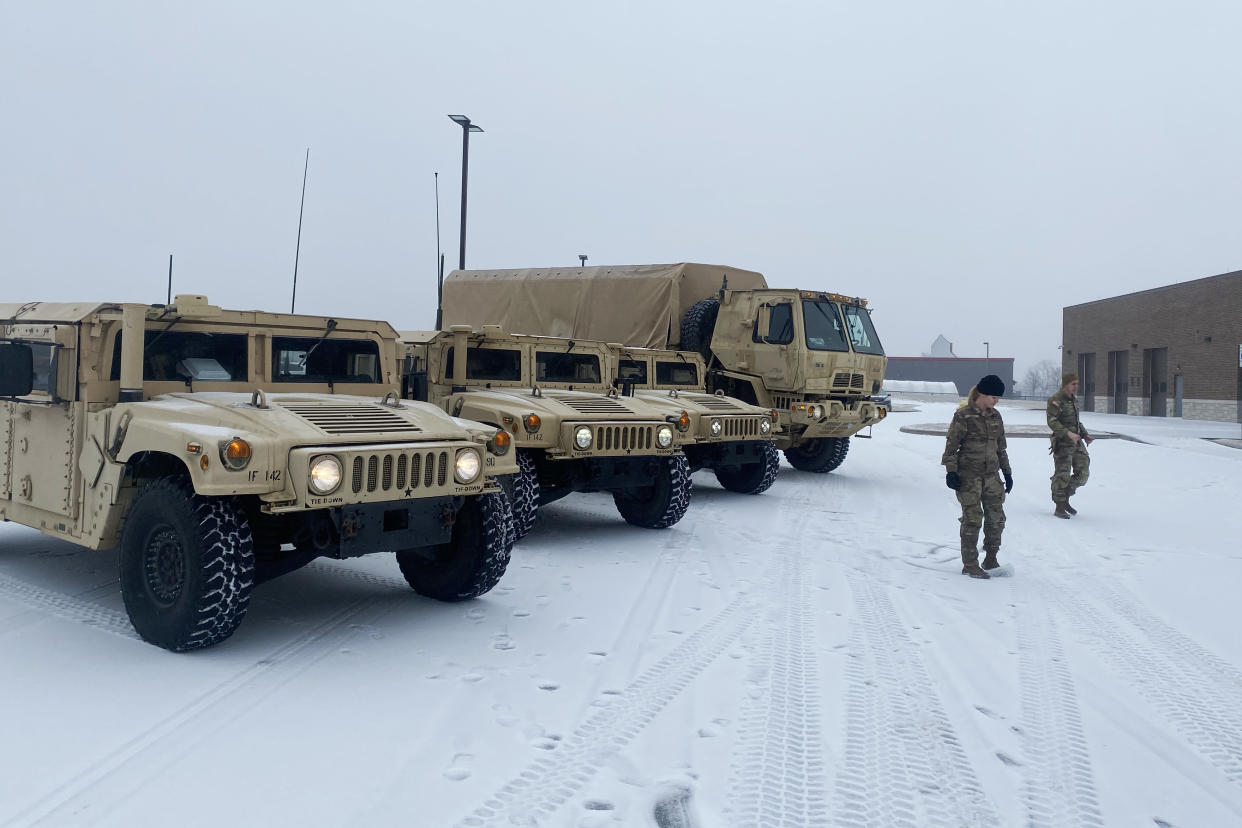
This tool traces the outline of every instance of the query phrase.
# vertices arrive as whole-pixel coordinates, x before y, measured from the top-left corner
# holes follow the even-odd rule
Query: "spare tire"
[[[715,298],[702,300],[693,305],[684,315],[681,326],[681,349],[698,352],[710,363],[711,355],[711,342],[719,309],[719,301]]]

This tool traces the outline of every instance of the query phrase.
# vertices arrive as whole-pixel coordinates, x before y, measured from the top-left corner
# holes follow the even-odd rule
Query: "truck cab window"
[[[466,378],[470,380],[480,380],[498,382],[521,382],[521,351],[514,349],[486,348],[468,347],[466,353]],[[454,347],[447,348],[444,372],[447,379],[452,377],[454,358]]]
[[[792,303],[782,302],[770,306],[770,320],[767,332],[760,331],[757,319],[752,336],[752,340],[757,343],[776,344],[788,344],[793,341],[794,333]]]
[[[873,326],[868,311],[862,307],[851,305],[846,305],[842,307],[851,344],[855,352],[867,354],[883,355],[884,351]]]
[[[807,347],[812,350],[845,352],[849,350],[843,326],[835,303],[827,301],[817,301],[803,300],[803,309]]]
[[[697,370],[695,364],[671,361],[661,361],[656,363],[657,385],[675,385],[698,386]]]
[[[618,379],[634,383],[640,385],[645,385],[648,380],[647,362],[640,360],[620,359],[618,369]]]
[[[601,371],[598,357],[593,354],[570,353],[551,351],[536,351],[536,378],[537,382],[592,384],[601,382]]]
[[[378,345],[370,340],[322,340],[316,337],[279,337],[272,337],[272,378],[274,382],[327,383],[381,383]]]

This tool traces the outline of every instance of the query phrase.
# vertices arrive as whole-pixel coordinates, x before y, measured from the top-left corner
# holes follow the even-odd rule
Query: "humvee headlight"
[[[498,456],[502,456],[506,454],[512,442],[511,436],[502,429],[497,431],[493,438],[489,441],[488,446],[492,453]]]
[[[523,418],[523,426],[527,432],[533,434],[539,431],[541,427],[541,419],[536,413],[530,413]]]
[[[574,440],[575,444],[578,448],[583,450],[587,449],[591,446],[593,439],[593,435],[591,429],[586,426],[579,426],[574,433]]]
[[[824,415],[824,410],[822,405],[815,404],[808,407],[808,413],[811,418],[816,420],[821,419]]]
[[[656,432],[656,439],[657,445],[661,448],[667,448],[671,446],[673,441],[673,429],[667,425],[661,425]]]
[[[710,425],[710,432],[712,436],[720,436],[723,430],[723,425],[720,419],[716,418],[712,418]]]
[[[769,434],[772,429],[772,421],[766,418],[762,418],[759,423],[759,427],[761,434]]]
[[[479,477],[482,465],[480,456],[477,450],[471,448],[459,451],[456,457],[454,471],[457,481],[464,484],[469,484]]]
[[[308,477],[308,486],[313,493],[321,496],[330,494],[338,488],[342,479],[342,465],[336,457],[329,455],[323,455],[313,458],[309,466]]]
[[[226,468],[235,471],[243,469],[249,462],[253,452],[248,442],[236,437],[228,441],[221,441],[220,446],[220,457]]]

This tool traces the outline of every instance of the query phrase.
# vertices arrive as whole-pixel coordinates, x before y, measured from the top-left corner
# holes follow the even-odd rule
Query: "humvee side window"
[[[536,351],[536,380],[540,382],[589,384],[601,382],[601,371],[598,357],[593,354],[570,353],[551,351]]]
[[[772,344],[787,344],[793,341],[794,336],[792,303],[785,302],[770,305],[770,321],[768,331],[764,332],[758,329],[758,319],[756,321],[752,337],[753,342]]]
[[[809,349],[824,351],[849,351],[840,317],[835,303],[826,301],[814,301],[804,300],[802,304],[804,313],[806,342]]]
[[[657,385],[698,385],[697,369],[695,364],[669,361],[658,361],[656,365]]]
[[[147,330],[144,336],[143,377],[144,381],[201,382],[248,381],[247,335],[233,334]],[[121,369],[121,332],[117,332],[115,340],[111,372],[111,380],[119,380]]]
[[[318,337],[278,337],[272,337],[272,382],[330,383],[380,383],[379,351],[376,342],[369,340],[322,340]]]
[[[883,355],[884,351],[870,319],[869,313],[865,308],[853,305],[845,305],[842,309],[845,315],[846,325],[854,351],[867,354]]]
[[[521,351],[512,349],[499,349],[467,347],[466,358],[466,376],[467,380],[502,381],[516,382],[521,380]],[[447,380],[452,378],[454,360],[454,347],[447,350],[444,371]]]
[[[647,383],[647,362],[639,360],[620,359],[618,367],[618,379],[642,385]]]

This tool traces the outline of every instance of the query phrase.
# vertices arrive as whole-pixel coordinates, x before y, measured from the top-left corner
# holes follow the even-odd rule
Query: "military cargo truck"
[[[780,412],[782,429],[776,442],[794,468],[822,473],[837,468],[848,453],[849,437],[882,420],[888,413],[888,399],[879,395],[887,361],[864,300],[827,292],[769,288],[761,273],[723,266],[683,263],[679,264],[569,268],[452,271],[443,287],[444,324],[498,324],[513,332],[618,342],[629,346],[699,351],[709,363],[706,388]]]
[[[631,524],[648,528],[668,528],[680,520],[689,505],[692,485],[690,468],[681,447],[689,440],[690,416],[684,409],[650,405],[641,398],[620,396],[605,378],[610,354],[604,345],[528,336],[512,336],[491,325],[475,331],[468,326],[454,326],[451,331],[401,332],[407,360],[405,397],[433,402],[452,414],[496,426],[512,436],[520,472],[508,484],[518,538],[531,530],[539,507],[578,491],[609,491],[621,516]]]
[[[433,406],[401,400],[397,334],[384,322],[220,309],[202,296],[178,295],[172,305],[69,303],[0,304],[0,517],[92,549],[119,547],[121,590],[128,615],[142,639],[177,652],[213,645],[235,632],[247,609],[253,585],[322,556],[342,559],[392,549],[407,582],[417,593],[450,602],[488,592],[505,571],[513,539],[511,510],[496,477],[517,472],[508,435],[481,424],[454,419]]]
[[[613,358],[609,375],[623,392],[629,391],[651,403],[671,409],[684,408],[692,417],[690,432],[696,439],[682,447],[693,470],[708,469],[713,471],[721,485],[728,490],[748,494],[760,494],[772,486],[779,472],[779,455],[773,441],[779,429],[779,414],[775,410],[763,409],[719,393],[708,393],[705,388],[706,370],[702,356],[693,352],[636,348],[613,344],[610,349]]]

